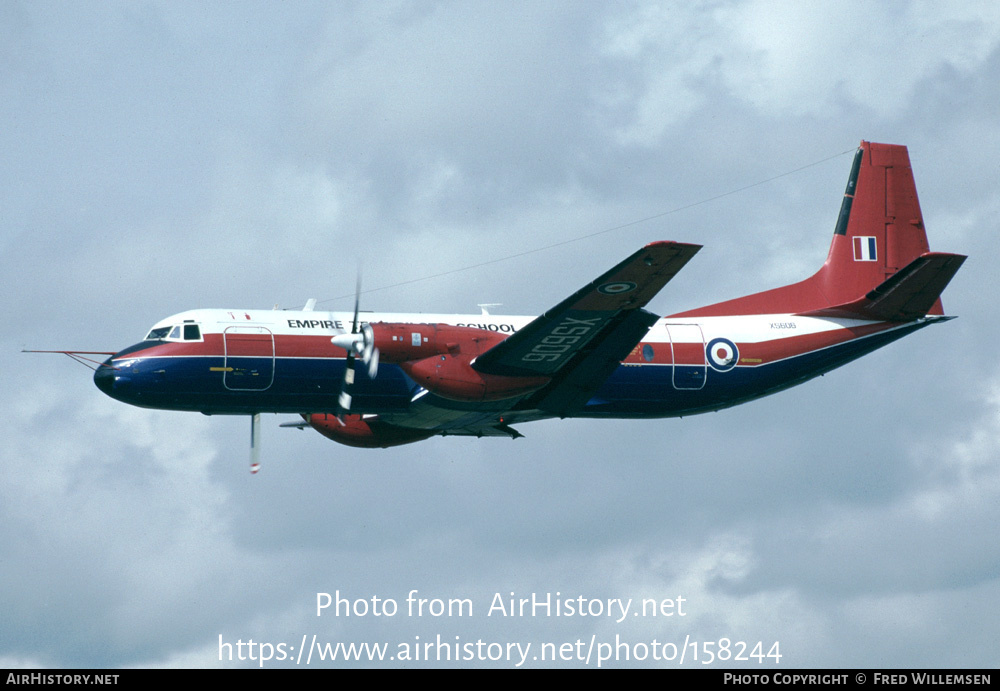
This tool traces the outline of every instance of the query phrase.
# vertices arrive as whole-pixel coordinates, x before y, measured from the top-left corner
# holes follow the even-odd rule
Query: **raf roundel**
[[[598,292],[607,295],[616,295],[632,291],[637,287],[635,283],[626,281],[622,281],[603,284],[597,288]]]
[[[737,346],[731,340],[724,338],[715,338],[708,343],[706,347],[706,354],[708,362],[713,369],[722,372],[728,371],[736,365],[739,359],[739,352]]]

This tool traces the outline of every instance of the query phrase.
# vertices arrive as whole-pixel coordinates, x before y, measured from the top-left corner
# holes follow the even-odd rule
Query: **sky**
[[[523,666],[597,667],[602,645],[625,644],[604,666],[688,667],[737,665],[761,672],[804,667],[992,667],[1000,631],[1000,367],[989,354],[1000,336],[992,308],[1000,206],[1000,7],[991,2],[448,2],[6,2],[0,3],[0,267],[5,293],[0,353],[0,667],[293,667],[303,642],[389,644],[392,662],[309,661],[310,666],[519,666],[518,650],[532,646]],[[133,408],[102,395],[87,370],[61,356],[23,354],[21,348],[117,350],[136,342],[162,317],[193,308],[297,308],[316,297],[319,309],[348,310],[360,266],[365,310],[478,314],[477,303],[503,303],[494,313],[539,314],[649,241],[672,239],[705,247],[647,308],[664,315],[800,280],[824,261],[855,148],[862,139],[908,146],[932,249],[970,255],[944,295],[945,311],[961,318],[926,329],[803,386],[734,409],[682,419],[635,421],[546,420],[521,426],[523,440],[442,438],[385,450],[360,450],[277,425],[288,417],[264,415],[262,472],[248,473],[249,420]],[[499,610],[511,596],[586,603],[587,617]],[[425,660],[420,644],[440,641],[473,659]],[[351,604],[317,610],[324,592]],[[619,600],[632,602],[628,616],[609,616]],[[565,656],[536,660],[545,643]],[[666,607],[635,615],[643,599]]]

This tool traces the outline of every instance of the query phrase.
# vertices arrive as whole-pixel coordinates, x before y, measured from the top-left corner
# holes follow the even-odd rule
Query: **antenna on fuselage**
[[[476,305],[481,308],[481,316],[490,316],[489,312],[487,308],[497,306],[501,306],[503,303],[481,303]]]
[[[255,474],[259,472],[260,468],[260,443],[261,439],[260,422],[260,413],[254,413],[251,418],[251,434],[250,457],[250,470],[251,474]]]

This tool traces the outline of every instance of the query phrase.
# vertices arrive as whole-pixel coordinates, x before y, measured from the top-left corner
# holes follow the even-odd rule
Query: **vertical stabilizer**
[[[929,251],[927,238],[906,146],[862,142],[854,157],[847,186],[827,259],[816,275],[798,283],[727,301],[674,316],[710,316],[752,314],[815,312],[858,300]],[[935,301],[929,313],[943,314],[939,299]]]
[[[927,239],[907,150],[904,146],[863,142],[856,154],[827,261],[814,278],[830,305],[851,301],[863,295],[929,250]]]

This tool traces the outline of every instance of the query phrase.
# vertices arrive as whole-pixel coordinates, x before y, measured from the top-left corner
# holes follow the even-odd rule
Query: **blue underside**
[[[125,366],[114,372],[114,386],[108,393],[119,400],[143,407],[222,414],[335,412],[344,372],[345,360],[315,359],[228,358],[204,357],[144,358],[125,362]],[[715,410],[757,398],[808,380],[877,349],[933,322],[916,322],[900,328],[763,365],[736,367],[722,373],[707,367],[688,367],[659,364],[621,365],[582,409],[569,415],[585,417],[666,417]],[[405,413],[419,388],[398,366],[383,363],[374,381],[359,367],[352,388],[352,413]],[[510,411],[510,402],[468,405],[441,401],[445,408]]]

